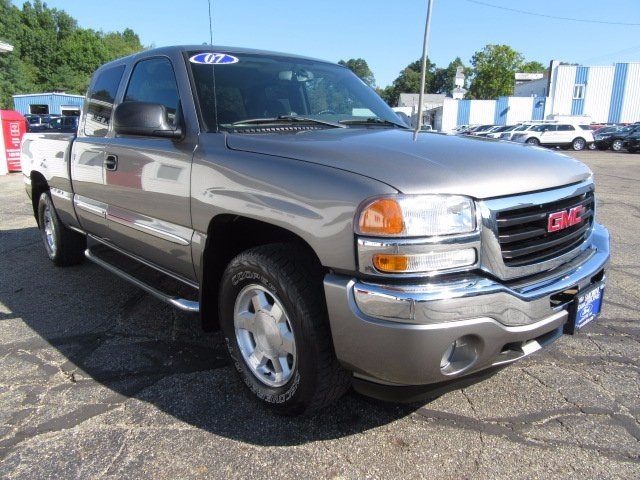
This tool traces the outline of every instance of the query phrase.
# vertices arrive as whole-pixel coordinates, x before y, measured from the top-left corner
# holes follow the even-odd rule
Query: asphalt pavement
[[[383,403],[350,393],[333,406],[309,418],[283,418],[271,415],[246,395],[227,358],[220,333],[201,333],[197,316],[178,312],[89,262],[70,268],[56,268],[47,260],[19,172],[0,178],[0,479],[196,479],[203,478],[258,479],[518,479],[625,479],[640,478],[640,154],[587,151],[570,154],[591,166],[597,180],[597,216],[612,234],[612,254],[602,316],[575,336],[565,336],[546,349],[504,369],[485,381],[444,395],[428,403],[408,405]]]

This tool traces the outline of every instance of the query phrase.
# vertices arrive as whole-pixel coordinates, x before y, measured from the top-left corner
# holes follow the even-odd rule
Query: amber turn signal
[[[397,235],[403,233],[405,228],[402,210],[398,202],[392,199],[384,198],[376,200],[368,205],[360,214],[359,225],[360,232],[364,234],[372,234]]]

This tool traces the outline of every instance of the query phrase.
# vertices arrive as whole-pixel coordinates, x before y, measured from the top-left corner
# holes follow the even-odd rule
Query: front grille
[[[520,267],[542,262],[556,258],[576,248],[587,239],[594,221],[594,197],[593,192],[587,192],[582,194],[554,202],[498,212],[496,216],[498,231],[498,238],[502,253],[504,264],[509,267]],[[567,212],[571,209],[580,206],[584,207],[580,214],[581,222],[554,232],[548,232],[549,214],[561,212]]]

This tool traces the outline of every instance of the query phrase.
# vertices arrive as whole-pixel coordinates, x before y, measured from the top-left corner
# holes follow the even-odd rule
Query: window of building
[[[45,115],[49,114],[49,109],[48,105],[44,104],[30,104],[29,107],[30,114]]]
[[[579,100],[584,99],[585,89],[585,85],[583,84],[578,84],[574,85],[573,95],[573,99],[577,99]]]
[[[87,97],[87,110],[84,128],[85,135],[96,137],[103,137],[107,135],[116,94],[125,68],[125,65],[121,65],[100,72],[93,81]]]

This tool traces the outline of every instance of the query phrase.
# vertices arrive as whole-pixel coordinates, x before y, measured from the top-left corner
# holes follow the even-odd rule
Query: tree
[[[514,86],[514,76],[524,62],[524,59],[522,55],[507,45],[487,45],[483,50],[475,53],[471,59],[471,63],[474,69],[474,75],[467,96],[473,99],[491,99],[512,94]]]
[[[116,32],[110,32],[106,34],[101,34],[104,45],[106,49],[107,61],[138,52],[144,49],[137,34],[130,29],[126,28],[122,33]]]
[[[519,72],[526,73],[543,73],[548,69],[542,63],[535,61],[527,62],[520,66]]]
[[[434,75],[433,82],[429,89],[431,93],[449,94],[455,89],[455,78],[458,66],[464,68],[465,82],[466,84],[473,71],[470,67],[465,67],[462,61],[458,56],[445,68],[436,68]]]
[[[378,92],[387,103],[392,106],[397,105],[401,93],[420,93],[420,86],[422,71],[422,60],[417,60],[410,64],[401,71],[399,76],[394,80],[392,86],[386,88]],[[425,89],[424,93],[433,93],[432,88],[435,71],[435,65],[431,61],[427,59],[425,82]]]
[[[357,59],[350,59],[347,61],[341,60],[337,63],[348,68],[368,85],[373,88],[375,88],[375,78],[373,73],[370,69],[367,63],[364,59],[359,58]]]
[[[15,46],[13,52],[0,54],[0,107],[5,108],[12,108],[12,94],[61,90],[71,93],[85,93],[92,73],[99,65],[115,58],[130,54],[144,49],[137,34],[130,29],[125,29],[122,33],[114,32],[104,33],[78,27],[76,20],[63,11],[49,8],[40,0],[24,3],[21,10],[9,0],[0,0],[0,39]]]

